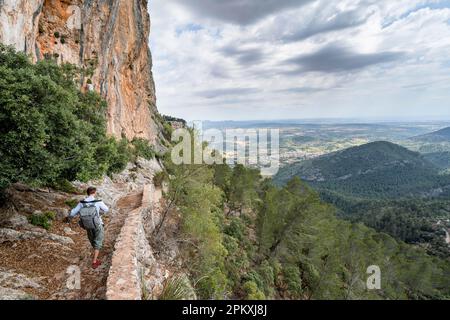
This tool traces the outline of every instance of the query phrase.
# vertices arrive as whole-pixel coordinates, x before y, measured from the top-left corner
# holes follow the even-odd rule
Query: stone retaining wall
[[[137,208],[129,213],[122,228],[121,232],[116,242],[108,277],[106,299],[109,300],[141,300],[144,295],[143,283],[146,283],[143,279],[144,275],[151,266],[156,262],[153,256],[152,250],[148,242],[144,228],[143,219],[143,215],[151,211],[152,203],[152,195],[155,189],[151,184],[144,187],[141,205]]]

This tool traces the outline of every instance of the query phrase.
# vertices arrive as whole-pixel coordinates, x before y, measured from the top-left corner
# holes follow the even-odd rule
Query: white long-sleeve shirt
[[[101,218],[101,212],[106,213],[109,211],[109,208],[105,205],[103,201],[99,201],[101,202],[96,202],[95,205],[98,214],[100,218],[101,223],[103,224],[103,222]],[[80,211],[82,207],[82,203],[80,202],[75,208],[71,210],[70,217],[71,218],[72,218],[79,214]],[[86,198],[83,200],[86,202],[91,202],[97,200],[92,196],[90,196]]]

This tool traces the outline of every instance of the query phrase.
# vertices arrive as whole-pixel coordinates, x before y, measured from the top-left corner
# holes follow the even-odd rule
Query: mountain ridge
[[[384,141],[379,141],[347,149],[329,154],[313,159],[301,162],[282,168],[274,179],[277,184],[283,184],[294,176],[298,176],[317,188],[338,191],[349,195],[361,197],[370,197],[374,195],[386,197],[412,196],[417,195],[427,196],[442,193],[447,185],[448,177],[439,175],[439,168],[433,164],[420,154],[395,144]]]
[[[418,136],[412,138],[412,140],[417,141],[433,143],[444,142],[450,142],[450,127],[448,127],[426,134]]]

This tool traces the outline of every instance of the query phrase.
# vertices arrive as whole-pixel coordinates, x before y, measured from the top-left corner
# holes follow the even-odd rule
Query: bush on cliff
[[[131,143],[133,147],[133,153],[135,158],[140,157],[141,157],[148,160],[154,159],[156,157],[156,153],[149,141],[145,139],[141,138],[134,138]]]
[[[13,183],[21,181],[33,186],[54,185],[65,179],[70,181],[77,180],[85,181],[99,177],[107,172],[117,172],[123,169],[128,161],[128,154],[123,152],[126,146],[107,136],[105,119],[106,103],[98,94],[91,92],[84,93],[80,92],[77,85],[80,74],[79,70],[73,65],[58,66],[55,62],[46,60],[33,65],[25,54],[15,52],[12,48],[0,45],[0,134],[2,138],[0,142],[0,191]]]

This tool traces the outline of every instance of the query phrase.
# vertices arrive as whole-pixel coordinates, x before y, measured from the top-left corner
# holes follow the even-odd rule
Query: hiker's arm
[[[69,216],[69,219],[72,219],[73,218],[78,214],[82,207],[82,205],[80,202],[75,208],[71,210],[71,212]]]
[[[104,203],[105,202],[100,202],[99,205],[100,210],[104,213],[106,213],[110,210],[109,209]]]

